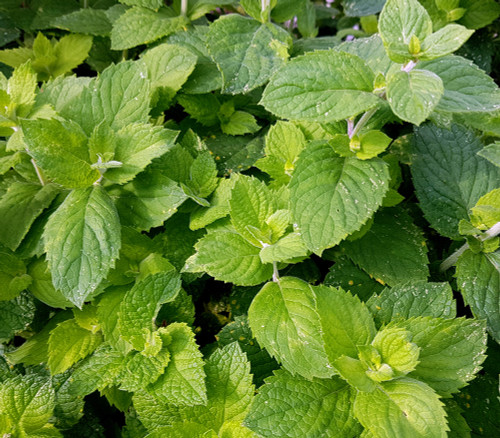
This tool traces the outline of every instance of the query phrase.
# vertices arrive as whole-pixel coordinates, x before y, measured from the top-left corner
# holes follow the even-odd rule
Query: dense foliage
[[[0,294],[0,436],[7,437],[356,437],[371,438],[500,436],[498,392],[500,325],[500,176],[499,3],[493,0],[188,0],[2,0],[0,9]]]

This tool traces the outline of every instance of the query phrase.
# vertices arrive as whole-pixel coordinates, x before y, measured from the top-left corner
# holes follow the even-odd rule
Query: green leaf
[[[186,419],[196,418],[201,423],[218,431],[226,421],[235,421],[242,422],[247,413],[254,394],[254,387],[250,370],[250,363],[236,342],[215,351],[206,362],[205,368],[207,393],[208,402],[206,406],[195,406],[184,408],[182,415]]]
[[[353,117],[378,105],[380,100],[373,92],[374,74],[360,57],[343,52],[327,51],[317,51],[294,58],[283,67],[272,77],[264,92],[261,103],[267,110],[280,117],[295,120],[304,120],[320,122],[329,122]]]
[[[373,379],[368,376],[368,366],[364,363],[357,359],[352,358],[348,356],[339,356],[333,363],[337,372],[342,378],[348,382],[350,386],[354,387],[356,390],[364,392],[373,392],[377,387],[375,383],[376,379]]]
[[[242,135],[257,132],[260,128],[254,116],[247,112],[241,111],[234,111],[231,115],[228,120],[221,123],[221,129],[223,133],[230,135]]]
[[[456,113],[485,112],[494,111],[500,109],[500,91],[492,78],[474,64],[469,60],[458,56],[447,56],[445,57],[419,64],[421,68],[432,72],[436,74],[441,78],[444,88],[444,93],[435,110]]]
[[[475,254],[468,250],[458,259],[456,275],[458,284],[465,301],[471,308],[472,312],[478,318],[487,320],[488,328],[491,335],[499,342],[500,340],[500,252],[485,254]]]
[[[24,376],[19,376],[6,380],[0,387],[0,411],[5,414],[16,428],[19,436],[26,435],[31,436],[30,433],[36,432],[44,426],[52,416],[55,404],[55,393],[50,380],[41,376],[34,374],[29,374]]]
[[[120,167],[107,169],[105,173],[105,178],[117,184],[122,184],[131,180],[156,158],[167,152],[174,144],[178,132],[160,127],[154,127],[148,124],[131,124],[124,127],[116,133],[115,139],[113,160],[123,163]]]
[[[57,17],[52,21],[52,25],[60,29],[67,30],[74,33],[79,33],[100,36],[109,36],[112,28],[112,25],[105,10],[99,9],[88,8],[84,9],[80,9],[71,13]]]
[[[221,428],[219,434],[220,438],[258,438],[258,435],[253,432],[249,429],[241,424],[241,422],[235,421],[230,421],[224,423]]]
[[[26,117],[34,105],[37,85],[37,78],[31,66],[31,62],[27,62],[20,66],[13,71],[11,76],[8,81],[7,91],[12,101],[16,106],[15,111],[16,117]]]
[[[169,271],[163,272],[147,276],[146,278],[136,283],[125,295],[120,305],[119,316],[118,322],[121,336],[133,345],[135,349],[142,351],[145,346],[145,336],[155,329],[154,322],[161,305],[174,300],[181,287],[180,276],[173,268]]]
[[[375,14],[381,11],[384,5],[385,0],[365,0],[361,1],[357,0],[343,0],[344,11],[347,16],[358,17],[366,16],[370,15]]]
[[[383,160],[375,159],[362,161],[351,157],[345,158],[339,157],[327,143],[317,142],[309,145],[300,155],[290,185],[290,197],[292,216],[298,227],[296,231],[301,234],[307,247],[318,255],[325,249],[335,245],[362,226],[380,205],[388,188],[389,173]]]
[[[454,318],[456,315],[456,304],[453,298],[453,293],[449,283],[429,283],[421,281],[412,281],[411,283],[401,284],[395,286],[391,288],[386,288],[380,293],[371,297],[367,304],[372,313],[377,324],[380,326],[387,324],[392,320],[408,319],[412,317],[423,316],[429,316],[445,318]]]
[[[421,60],[429,60],[451,54],[460,48],[469,38],[474,32],[474,31],[457,24],[449,24],[425,38],[422,43],[422,48],[417,57]]]
[[[159,9],[163,4],[164,3],[160,0],[119,0],[121,4],[122,3],[131,6],[139,6],[150,9],[155,10]]]
[[[184,26],[188,24],[187,18],[183,16],[174,16],[169,8],[160,8],[157,12],[141,7],[133,7],[129,9],[113,23],[113,28],[111,32],[111,50],[125,50],[143,44],[151,43],[163,37],[173,33],[179,30]]]
[[[53,215],[49,218],[43,236],[47,253],[47,258],[52,275],[54,287],[62,291],[65,297],[80,308],[88,296],[94,292],[100,283],[107,275],[119,253],[120,245],[120,225],[118,215],[112,201],[100,186],[93,186],[92,188],[73,190]]]
[[[186,184],[198,198],[205,198],[211,194],[216,188],[218,181],[216,164],[212,156],[208,151],[204,151],[195,158],[190,167],[188,180],[186,180]]]
[[[206,272],[218,280],[229,282],[244,286],[257,285],[269,279],[272,275],[273,269],[271,264],[262,264],[259,255],[259,248],[249,243],[240,235],[230,231],[216,231],[205,236],[198,241],[195,246],[197,253],[188,259],[183,269],[184,272]]]
[[[303,437],[321,436],[338,437],[357,436],[360,432],[361,427],[355,419],[352,412],[355,390],[350,388],[346,383],[336,377],[329,379],[315,379],[311,381],[299,376],[294,376],[284,370],[278,370],[273,377],[266,379],[266,384],[259,388],[259,392],[253,402],[245,423],[248,427],[262,436],[271,437]]]
[[[356,240],[344,242],[341,247],[343,252],[355,263],[380,282],[392,285],[406,283],[411,280],[426,280],[429,275],[426,243],[421,230],[414,225],[409,214],[400,208],[386,208],[376,213],[373,224],[365,235]]]
[[[477,154],[482,157],[486,159],[495,165],[495,166],[500,167],[500,142],[496,142],[494,143],[489,145],[485,147],[480,151]]]
[[[474,226],[481,229],[487,229],[493,227],[498,222],[500,222],[500,187],[489,192],[480,198],[475,206],[471,210],[471,221]]]
[[[324,286],[319,286],[314,288],[318,312],[320,317],[322,334],[327,354],[330,362],[343,355],[357,358],[358,352],[357,346],[369,344],[376,334],[376,329],[372,316],[364,303],[360,301],[358,297],[345,292],[342,290]]]
[[[260,258],[263,263],[284,262],[291,261],[296,258],[307,256],[309,252],[299,233],[289,233],[275,243],[270,245],[265,245],[259,253]]]
[[[387,98],[393,112],[402,119],[418,126],[431,114],[441,98],[444,92],[443,83],[439,76],[432,72],[425,70],[414,69],[409,72],[402,71],[398,71],[389,77],[387,84]]]
[[[172,323],[162,332],[162,337],[171,339],[167,346],[171,359],[164,373],[160,376],[158,380],[148,387],[147,391],[154,395],[160,401],[178,406],[191,406],[207,403],[207,390],[205,384],[205,373],[203,369],[204,363],[200,352],[194,338],[194,334],[191,329],[185,323]]]
[[[207,37],[207,47],[222,74],[223,80],[223,92],[233,94],[246,93],[265,83],[273,73],[281,67],[288,58],[288,47],[290,43],[289,34],[281,28],[271,23],[262,24],[256,21],[237,14],[230,14],[221,17],[210,25]]]
[[[500,179],[500,169],[476,155],[483,148],[482,143],[474,133],[459,125],[453,125],[448,129],[427,125],[415,130],[412,149],[414,154],[411,168],[413,181],[420,206],[431,226],[444,236],[455,239],[459,238],[458,229],[458,223],[463,219],[468,220],[468,212],[477,202],[482,195],[497,187]]]
[[[110,195],[114,200],[123,225],[128,225],[140,230],[149,230],[150,228],[159,226],[176,212],[178,207],[187,199],[187,196],[177,183],[163,174],[160,170],[154,169],[148,169],[142,172],[131,182],[120,188],[115,188],[111,190]]]
[[[73,318],[62,322],[55,328],[51,331],[48,343],[48,365],[53,375],[61,373],[68,369],[74,364],[94,351],[102,341],[102,335],[99,333],[95,334],[79,326]]]
[[[471,29],[478,29],[486,26],[496,20],[500,15],[500,5],[493,0],[460,0],[460,7],[466,8],[466,12],[459,22]]]
[[[50,120],[39,119],[23,121],[24,139],[29,149],[30,154],[48,177],[67,188],[82,188],[90,186],[99,179],[100,175],[99,171],[91,167],[86,135],[82,130],[79,125],[73,122],[62,122],[54,119]]]
[[[0,301],[6,301],[14,299],[16,297],[32,283],[32,278],[27,274],[26,266],[24,262],[13,253],[6,249],[0,247],[0,282],[2,285],[2,290],[0,294]]]
[[[432,32],[432,22],[426,9],[416,0],[387,0],[379,18],[379,31],[389,56],[394,62],[400,63],[404,63],[412,59],[413,57],[409,50],[409,46],[412,36],[423,42]]]
[[[447,438],[447,429],[446,416],[442,403],[435,392],[428,386],[421,382],[411,379],[406,378],[384,383],[381,387],[373,392],[359,392],[356,397],[354,408],[355,415],[362,425],[372,433],[375,438],[392,438],[396,436],[402,436],[428,438]]]
[[[282,277],[276,282],[268,282],[253,300],[248,312],[248,316],[251,329],[258,342],[290,372],[311,379],[315,377],[327,378],[333,374],[333,369],[329,363],[322,334],[320,315],[318,313],[315,293],[311,286],[302,280],[292,277]],[[274,309],[270,313],[269,309]]]
[[[463,318],[455,319],[446,319],[427,317],[417,317],[406,321],[394,322],[389,326],[403,328],[413,334],[412,341],[420,347],[419,363],[410,376],[424,381],[441,395],[446,396],[456,392],[474,378],[485,358],[486,343],[487,339],[484,321]]]
[[[173,438],[183,438],[188,436],[191,438],[217,438],[218,436],[214,430],[209,427],[195,422],[186,421],[184,422],[179,422],[175,423],[170,426],[163,427],[153,431],[151,434],[148,434],[148,438],[161,438],[167,436]]]
[[[12,250],[16,250],[27,233],[35,220],[42,212],[46,208],[50,205],[60,190],[53,184],[49,184],[42,186],[36,184],[20,182],[15,182],[9,186],[6,193],[0,200],[0,242]]]
[[[115,131],[134,123],[147,123],[149,119],[150,101],[150,83],[148,77],[148,72],[145,64],[141,62],[126,61],[106,68],[98,78],[94,79],[82,90],[82,94],[74,101],[64,107],[64,111],[59,111],[61,115],[69,120],[74,120],[83,128],[87,135],[90,135],[96,126],[102,123],[108,125]]]
[[[17,333],[25,330],[34,318],[36,309],[34,300],[32,296],[25,292],[23,292],[10,301],[0,301],[0,317],[3,323],[0,327],[0,341],[3,342],[9,340]]]
[[[76,34],[70,34],[62,37],[54,46],[54,62],[50,67],[51,77],[54,77],[65,74],[69,72],[78,66],[87,58],[92,45],[92,37],[86,35]],[[36,67],[37,57],[35,53],[35,61],[33,65],[38,72],[43,71],[42,66]]]

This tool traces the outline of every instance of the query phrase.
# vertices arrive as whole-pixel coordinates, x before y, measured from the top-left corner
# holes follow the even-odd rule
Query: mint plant
[[[499,434],[498,361],[500,334],[500,99],[497,46],[499,7],[494,0],[378,0],[374,1],[202,0],[87,0],[66,2],[8,0],[0,8],[0,222],[0,433],[6,437],[122,436],[127,437],[441,437],[495,436]]]

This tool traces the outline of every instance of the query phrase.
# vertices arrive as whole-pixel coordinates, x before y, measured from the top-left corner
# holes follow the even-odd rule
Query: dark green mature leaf
[[[232,94],[241,93],[246,93],[265,83],[274,72],[280,68],[288,57],[288,47],[290,43],[290,37],[287,32],[271,23],[262,24],[254,20],[235,14],[229,14],[221,17],[210,26],[207,38],[207,45],[210,53],[217,64],[223,76],[223,92]]]
[[[456,275],[458,284],[466,302],[470,306],[472,311],[477,318],[486,319],[488,324],[488,329],[490,333],[500,343],[500,251],[486,254],[475,254],[468,250],[458,259]]]
[[[376,213],[373,224],[365,235],[359,239],[344,242],[340,248],[359,266],[376,279],[390,285],[405,283],[411,280],[426,280],[429,274],[426,243],[421,230],[413,224],[411,217],[403,210],[396,208],[387,208]]]
[[[107,36],[111,33],[112,25],[105,10],[88,8],[78,10],[65,15],[60,16],[54,19],[52,23],[55,27],[73,32],[101,36]]]
[[[245,420],[245,424],[254,431],[266,437],[288,437],[325,436],[342,438],[356,435],[362,428],[354,418],[352,413],[355,391],[343,381],[337,377],[330,379],[315,379],[311,381],[299,376],[295,376],[284,370],[277,370],[274,375],[266,380],[266,384],[259,389],[259,393],[255,399]]]
[[[0,301],[0,320],[4,322],[0,327],[0,340],[5,341],[9,340],[18,332],[25,330],[32,321],[35,315],[35,305],[33,297],[27,293],[22,293],[13,299],[8,301]]]
[[[480,197],[498,186],[500,178],[500,169],[476,155],[482,148],[482,143],[474,133],[459,125],[452,125],[450,129],[441,128],[431,125],[426,125],[415,130],[415,134],[413,142],[413,158],[411,168],[413,180],[420,205],[428,221],[442,235],[452,238],[459,238],[458,229],[458,222],[463,219],[468,220],[468,212],[477,202]]]
[[[370,15],[375,14],[381,11],[384,5],[386,0],[362,0],[364,1],[356,0],[344,0],[343,2],[344,10],[347,16],[358,17]]]
[[[373,73],[363,60],[357,56],[344,52],[332,51],[312,52],[292,59],[272,77],[264,92],[261,102],[266,109],[280,117],[295,120],[304,120],[320,122],[331,122],[355,116],[378,105],[380,100],[376,95],[372,93],[374,77]]]
[[[302,280],[292,277],[282,277],[276,282],[268,282],[253,300],[248,312],[249,323],[253,333],[259,343],[291,373],[300,375],[308,379],[315,377],[328,378],[334,373],[329,363],[322,336],[320,315],[317,309],[316,297],[312,287]],[[273,308],[273,313],[267,310]]]
[[[80,308],[89,295],[93,293],[108,273],[118,256],[121,242],[120,235],[120,224],[117,212],[111,199],[101,186],[94,186],[89,188],[72,191],[54,214],[49,219],[44,232],[45,249],[55,288],[61,290],[65,297]]]
[[[380,158],[362,161],[352,157],[344,158],[337,155],[328,143],[316,142],[308,146],[300,155],[290,185],[290,193],[292,217],[308,248],[319,255],[325,249],[333,246],[361,227],[381,204],[388,187],[389,174],[385,164]]]

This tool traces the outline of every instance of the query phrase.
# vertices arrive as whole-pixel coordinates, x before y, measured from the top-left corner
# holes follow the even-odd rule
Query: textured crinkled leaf
[[[172,338],[167,346],[171,359],[164,373],[160,376],[158,380],[148,387],[147,391],[154,395],[158,400],[178,406],[191,406],[201,404],[206,404],[207,400],[205,381],[205,373],[203,368],[204,364],[201,353],[195,341],[194,334],[189,326],[184,323],[171,323],[164,331],[165,335]]]
[[[468,250],[458,259],[456,276],[459,287],[463,295],[465,302],[470,306],[473,313],[477,318],[486,319],[488,324],[488,329],[490,333],[496,340],[500,342],[500,252],[485,254],[475,254]]]
[[[122,368],[125,359],[123,355],[113,348],[107,343],[102,343],[93,354],[79,363],[72,376],[68,390],[70,394],[83,396],[92,393],[97,389],[101,389],[112,384],[120,372]]]
[[[154,356],[148,356],[136,351],[131,351],[124,359],[122,368],[120,373],[117,377],[117,381],[119,381],[119,385],[122,390],[133,392],[145,387],[149,384],[154,382],[161,376],[169,362],[170,356],[168,350],[164,349]]]
[[[264,92],[261,103],[269,111],[280,117],[295,120],[304,120],[320,122],[327,122],[345,119],[359,114],[376,106],[380,100],[373,92],[373,86],[374,74],[362,59],[357,56],[345,52],[327,51],[318,51],[294,58],[276,73],[271,79]]]
[[[237,179],[232,190],[229,204],[232,223],[238,232],[247,240],[256,246],[262,246],[262,243],[252,230],[258,230],[263,234],[263,238],[271,239],[271,231],[266,221],[274,212],[276,208],[270,189],[261,181],[253,177],[242,176]],[[267,241],[264,243],[271,243]]]
[[[83,411],[85,404],[84,399],[75,394],[71,394],[69,390],[71,383],[72,374],[69,370],[68,372],[53,377],[52,381],[56,395],[54,415],[57,419],[56,426],[62,429],[68,429],[78,422],[83,415]]]
[[[403,120],[407,121],[416,125],[420,125],[432,112],[440,100],[444,92],[443,83],[439,76],[432,72],[425,70],[415,69],[408,72],[402,71],[398,71],[390,76],[387,83],[387,98],[393,112]]]
[[[377,324],[382,325],[387,324],[392,320],[408,319],[412,317],[423,316],[429,316],[445,318],[454,318],[456,315],[456,304],[453,298],[453,293],[449,283],[429,283],[421,281],[410,282],[412,283],[399,284],[391,288],[386,288],[377,295],[372,296],[368,301],[367,305],[371,311]]]
[[[500,109],[500,91],[491,77],[469,60],[458,56],[448,56],[419,64],[420,68],[430,71],[436,74],[441,78],[444,88],[444,94],[435,109],[438,110],[455,113],[486,112],[494,111]]]
[[[187,407],[182,410],[182,416],[186,419],[196,418],[201,423],[218,431],[226,421],[243,421],[248,411],[254,395],[254,387],[250,370],[250,364],[237,342],[235,342],[215,351],[206,362],[205,366],[207,395],[208,401],[206,406],[199,406]]]
[[[24,431],[28,436],[32,432],[36,432],[44,426],[52,416],[55,404],[55,393],[50,380],[36,374],[29,374],[24,376],[17,376],[3,382],[0,388],[0,409],[10,420],[20,434]]]
[[[343,438],[349,436],[358,436],[361,430],[359,423],[355,420],[352,412],[355,390],[351,388],[343,381],[337,377],[330,379],[315,379],[311,381],[299,376],[294,376],[284,370],[278,370],[273,377],[266,379],[266,384],[259,388],[259,393],[254,400],[245,422],[248,427],[262,436],[271,437],[304,437],[323,436]]]
[[[99,179],[100,175],[97,169],[92,169],[87,144],[87,137],[79,125],[73,122],[39,119],[37,120],[27,120],[23,122],[24,141],[26,142],[30,154],[35,160],[37,165],[43,169],[47,177],[68,188],[81,188],[90,186]]]
[[[167,152],[174,144],[178,132],[160,127],[156,127],[146,124],[132,124],[124,127],[116,133],[115,140],[115,147],[113,159],[123,164],[119,167],[108,169],[105,174],[105,178],[115,183],[122,184],[132,179],[156,158]]]
[[[193,230],[203,228],[219,219],[220,219],[228,215],[230,211],[229,201],[231,197],[232,188],[234,187],[235,179],[218,179],[218,185],[210,199],[210,207],[206,208],[199,208],[191,213],[190,222],[190,228]]]
[[[288,47],[290,43],[290,38],[287,32],[271,23],[262,24],[256,21],[237,14],[231,14],[222,17],[210,25],[207,37],[207,46],[211,55],[217,64],[223,78],[223,93],[245,93],[265,83],[273,73],[281,67],[288,57]]]
[[[207,151],[206,151],[199,154],[194,160],[190,168],[190,178],[186,183],[198,197],[205,198],[211,194],[215,190],[218,181],[217,176],[217,170],[215,162],[211,154]]]
[[[413,55],[409,52],[408,46],[413,35],[422,41],[432,33],[432,22],[426,9],[416,0],[387,0],[379,18],[379,31],[389,56],[394,62],[403,63],[413,58]]]
[[[187,259],[186,263],[183,269],[186,272],[206,272],[218,280],[229,282],[244,286],[257,285],[269,279],[272,275],[273,268],[271,264],[263,264],[260,259],[259,254],[260,249],[250,244],[241,236],[233,232],[222,231],[218,231],[209,234],[200,239],[195,246],[196,254]]]
[[[37,184],[17,182],[10,185],[6,193],[0,200],[0,242],[12,250],[16,249],[28,232],[35,219],[40,215],[43,210],[49,206],[60,190],[53,184],[49,184],[42,186]]]
[[[497,187],[500,180],[500,169],[477,155],[483,146],[478,137],[471,131],[459,125],[452,125],[450,129],[441,128],[431,125],[426,125],[415,130],[412,149],[413,155],[411,170],[419,205],[430,223],[441,235],[455,239],[460,237],[458,233],[458,222],[463,219],[468,220],[468,210],[475,205],[481,196]]]
[[[412,341],[420,347],[419,363],[414,371],[409,375],[425,382],[441,395],[446,396],[456,392],[474,378],[486,356],[484,355],[487,338],[484,321],[463,318],[457,319],[446,319],[427,317],[417,317],[406,321],[394,322],[389,326],[403,328],[413,334]]]
[[[98,78],[92,80],[83,90],[81,96],[70,105],[66,105],[60,114],[67,119],[76,121],[89,136],[95,127],[101,123],[108,125],[116,131],[133,123],[147,123],[150,103],[150,82],[148,78],[148,73],[145,63],[126,61],[106,68]]]
[[[162,8],[157,12],[141,7],[133,7],[120,16],[113,24],[113,28],[111,32],[111,50],[125,50],[143,44],[147,44],[155,41],[160,38],[173,33],[179,30],[189,22],[185,16],[174,16],[170,10],[166,8]]]
[[[376,329],[371,315],[364,303],[360,301],[358,297],[345,292],[342,290],[324,286],[319,286],[314,288],[318,312],[320,317],[322,335],[329,360],[331,361],[343,355],[353,357],[357,357],[357,345],[365,345],[371,342],[376,333]]]
[[[102,341],[102,335],[99,333],[94,333],[79,326],[73,318],[60,323],[50,332],[50,336],[48,340],[48,365],[52,374],[58,374],[63,372],[80,360],[86,357],[96,349]]]
[[[268,282],[253,300],[248,312],[249,323],[253,333],[259,343],[289,371],[309,379],[314,377],[327,378],[334,373],[329,363],[322,334],[320,315],[318,313],[315,293],[310,285],[302,280],[292,277],[281,277],[278,282]],[[270,313],[269,309],[274,309]]]
[[[373,224],[365,235],[359,239],[352,241],[347,241],[342,244],[343,252],[369,274],[381,282],[393,285],[405,283],[411,280],[426,280],[429,275],[426,243],[422,232],[412,221],[411,217],[403,210],[396,208],[387,208],[375,213]]]
[[[421,52],[417,55],[420,60],[429,60],[448,55],[459,49],[469,38],[474,32],[474,31],[457,24],[449,24],[425,38],[425,39],[422,43]]]
[[[181,287],[180,274],[173,269],[172,270],[151,275],[136,283],[125,295],[120,305],[119,316],[118,322],[121,336],[133,345],[137,350],[142,351],[145,345],[144,331],[150,332],[155,329],[154,322],[161,305],[174,300]]]
[[[416,380],[405,378],[383,383],[381,387],[372,392],[359,392],[356,397],[354,408],[355,415],[362,425],[367,429],[377,438],[409,437],[430,438],[447,438],[447,429],[446,414],[443,408],[443,404],[436,393],[428,386]]]
[[[364,60],[368,66],[372,69],[375,74],[380,73],[386,74],[392,64],[392,62],[387,55],[381,38],[377,33],[368,38],[355,38],[354,40],[345,42],[336,47],[335,50],[343,51],[358,56]]]
[[[345,158],[339,157],[327,143],[317,142],[308,146],[300,155],[290,184],[290,193],[292,217],[298,226],[296,231],[300,233],[307,247],[319,255],[325,249],[333,246],[361,227],[381,204],[388,187],[389,173],[385,163],[379,159],[375,159],[362,161],[351,157]]]
[[[101,36],[108,36],[112,30],[112,25],[105,10],[99,9],[87,8],[85,9],[80,9],[69,14],[59,16],[52,21],[52,25],[60,29],[67,30],[71,32]]]
[[[166,426],[170,426],[175,423],[182,422],[182,418],[179,412],[179,408],[173,405],[161,402],[148,392],[144,390],[140,390],[135,392],[132,399],[134,408],[142,424],[149,430],[154,430]]]
[[[43,235],[47,257],[55,288],[61,290],[66,298],[80,308],[86,299],[98,286],[108,273],[119,253],[120,245],[120,224],[118,215],[111,199],[99,185],[91,188],[81,189],[72,191],[55,213],[50,216]]]

